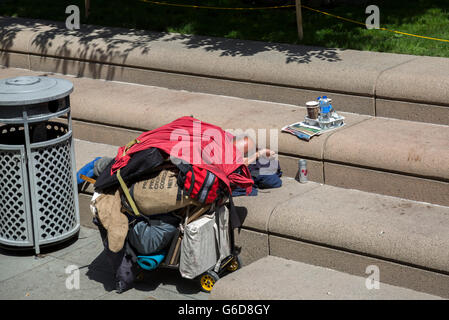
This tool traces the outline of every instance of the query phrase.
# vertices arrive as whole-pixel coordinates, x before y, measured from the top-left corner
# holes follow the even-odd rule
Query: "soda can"
[[[304,183],[308,182],[308,176],[307,163],[305,159],[300,159],[298,163],[299,171],[299,175],[298,173],[300,183]]]

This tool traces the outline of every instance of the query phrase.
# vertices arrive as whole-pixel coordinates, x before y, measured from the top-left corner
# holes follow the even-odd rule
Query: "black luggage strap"
[[[179,202],[181,201],[182,197],[182,190],[180,186],[178,184],[177,196],[176,201]]]
[[[194,185],[195,181],[195,177],[194,173],[193,168],[191,165],[184,163],[181,162],[180,164],[176,164],[179,170],[178,179],[178,186],[182,186],[183,189],[184,187],[187,173],[190,172],[192,173],[191,179],[191,183],[190,187],[188,191],[186,191],[187,195],[191,196],[190,195],[193,190]]]

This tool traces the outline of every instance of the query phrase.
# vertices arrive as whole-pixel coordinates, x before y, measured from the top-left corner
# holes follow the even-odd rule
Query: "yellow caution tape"
[[[160,5],[179,7],[192,8],[206,9],[219,10],[253,10],[276,9],[296,7],[296,5],[270,6],[272,7],[249,7],[247,8],[243,7],[239,8],[233,7],[221,7],[203,6],[183,4],[177,4],[162,2],[147,0],[138,0],[140,1],[153,4]],[[360,25],[366,26],[366,24],[355,20],[343,17],[326,12],[303,5],[301,5],[302,8],[342,20]],[[423,36],[384,28],[379,28],[378,30],[386,31],[398,34],[414,37],[431,40],[443,42],[449,42],[449,40],[445,39],[436,38]]]

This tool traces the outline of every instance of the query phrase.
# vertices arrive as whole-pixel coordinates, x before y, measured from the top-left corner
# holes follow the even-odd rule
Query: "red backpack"
[[[220,198],[225,194],[225,190],[216,175],[210,171],[187,163],[182,163],[177,165],[178,169],[180,170],[178,178],[178,186],[183,188],[185,194],[202,204],[209,204]]]

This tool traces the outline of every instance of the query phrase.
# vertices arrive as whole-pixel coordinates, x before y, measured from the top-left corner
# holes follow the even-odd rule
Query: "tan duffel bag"
[[[129,193],[136,206],[139,213],[146,215],[151,215],[168,213],[192,204],[197,204],[196,201],[183,194],[182,190],[178,187],[177,180],[178,173],[177,169],[162,169],[149,177],[133,184],[133,185],[129,187]],[[134,213],[134,212],[126,196],[122,194],[122,203],[125,210],[130,213]]]

